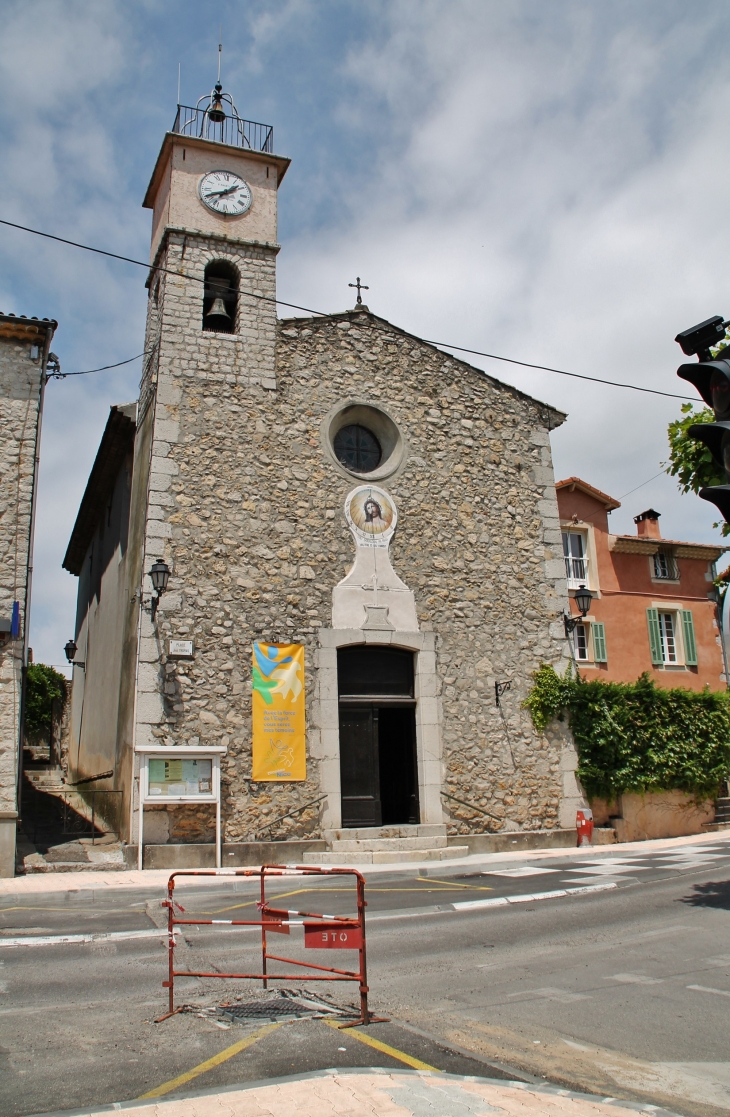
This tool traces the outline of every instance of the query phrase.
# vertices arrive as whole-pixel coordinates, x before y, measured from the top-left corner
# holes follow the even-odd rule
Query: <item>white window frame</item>
[[[654,665],[660,669],[665,668],[674,669],[686,667],[686,663],[682,614],[685,608],[682,604],[653,601],[651,606],[658,611],[661,647],[663,655],[663,663]],[[667,656],[667,649],[664,624],[662,617],[669,614],[672,620],[673,636],[676,659],[670,660]]]
[[[605,621],[598,621],[594,616],[588,615],[585,618],[580,618],[570,637],[572,644],[573,655],[577,665],[589,668],[599,668],[607,664],[607,660],[597,661],[595,655],[594,633],[596,624],[604,625],[604,640],[605,638]],[[585,631],[586,658],[580,658],[578,643],[579,638],[578,633],[581,626]]]
[[[660,548],[653,554],[649,557],[651,577],[653,581],[665,583],[670,582],[678,583],[680,579],[679,576],[679,570],[676,559],[673,553]],[[667,575],[657,573],[657,560],[661,557],[666,560],[667,568]]]
[[[591,665],[594,661],[593,654],[592,623],[584,617],[575,627],[572,634],[574,656],[577,663],[585,665]],[[579,645],[579,641],[581,634],[585,640],[585,656],[581,657],[579,653],[580,649]]]
[[[561,523],[561,555],[566,566],[565,570],[568,590],[574,591],[585,585],[595,595],[600,595],[599,591],[597,561],[593,524],[569,521]],[[575,577],[570,574],[567,568],[567,562],[572,560],[565,555],[563,537],[567,534],[582,535],[584,552],[583,559],[584,577]]]

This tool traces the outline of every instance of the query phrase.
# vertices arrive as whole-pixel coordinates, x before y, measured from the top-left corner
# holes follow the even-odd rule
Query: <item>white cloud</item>
[[[730,81],[720,67],[703,64],[721,14],[667,7],[664,21],[657,5],[606,11],[581,5],[418,4],[388,6],[386,40],[354,50],[347,65],[361,93],[361,121],[378,98],[386,101],[394,120],[366,182],[349,184],[350,211],[337,227],[286,247],[279,264],[282,292],[318,291],[316,305],[341,307],[346,299],[342,278],[358,271],[370,284],[370,308],[419,334],[589,374],[683,394],[686,389],[673,375],[682,355],[671,339],[678,330],[712,313],[727,312],[724,273],[729,238],[724,213],[730,178],[730,163],[718,143],[730,99]],[[618,496],[654,475],[667,454],[665,426],[680,404],[474,359],[475,363],[569,412],[569,421],[553,436],[557,475],[577,474]],[[708,538],[715,513],[695,497],[680,497],[668,478],[638,491],[613,519],[624,530],[634,530],[629,517],[651,499],[664,512],[664,529],[675,537]]]
[[[244,115],[268,105],[278,136],[289,135],[296,158],[281,191],[282,226],[289,229],[279,261],[279,294],[293,302],[335,311],[352,303],[347,283],[362,275],[372,310],[419,335],[682,394],[674,333],[714,312],[730,314],[724,271],[729,235],[725,213],[730,167],[723,140],[730,99],[730,79],[716,60],[730,21],[724,8],[698,0],[690,9],[676,0],[646,0],[645,4],[474,0],[372,0],[366,5],[330,0],[255,1],[224,10],[224,75]],[[138,206],[164,130],[171,120],[177,60],[183,59],[183,96],[194,101],[212,83],[218,15],[188,0],[176,5],[176,18],[157,0],[5,1],[0,56],[2,216],[144,260],[150,219]],[[0,235],[2,309],[59,318],[55,347],[68,370],[124,359],[143,349],[144,272],[7,230]],[[49,385],[43,440],[32,641],[38,656],[55,663],[73,625],[76,582],[59,567],[110,404],[134,398],[139,368],[128,370]],[[617,497],[654,475],[666,453],[665,428],[680,404],[473,358],[490,372],[569,412],[568,422],[552,436],[557,475],[577,474]],[[633,530],[630,516],[652,503],[662,514],[666,535],[709,540],[714,513],[695,497],[679,497],[673,481],[663,477],[632,495],[613,519],[619,530]]]

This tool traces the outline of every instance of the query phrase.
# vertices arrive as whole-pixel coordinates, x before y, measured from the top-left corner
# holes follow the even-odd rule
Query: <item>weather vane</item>
[[[361,290],[369,290],[369,286],[361,284],[359,275],[356,279],[356,283],[350,283],[347,285],[351,288],[357,288],[357,296],[356,305],[358,306],[362,305]]]

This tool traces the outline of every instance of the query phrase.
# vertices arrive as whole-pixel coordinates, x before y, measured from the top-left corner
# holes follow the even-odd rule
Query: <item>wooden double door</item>
[[[361,827],[419,823],[419,816],[415,716],[416,703],[413,694],[413,654],[404,650],[369,646],[357,646],[338,651],[340,765],[343,827]]]

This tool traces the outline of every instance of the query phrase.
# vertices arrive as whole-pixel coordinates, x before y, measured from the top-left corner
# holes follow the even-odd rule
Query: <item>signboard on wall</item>
[[[175,757],[168,759],[157,757],[148,757],[148,796],[164,798],[202,795],[209,796],[213,794],[212,771],[212,759],[204,758],[185,758]]]
[[[253,646],[253,687],[252,691],[253,749],[252,777],[254,781],[304,781],[306,777],[304,657],[304,646],[300,644],[285,645],[255,642]]]

